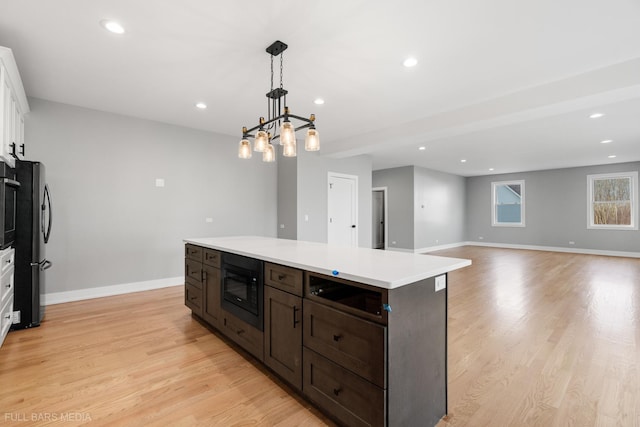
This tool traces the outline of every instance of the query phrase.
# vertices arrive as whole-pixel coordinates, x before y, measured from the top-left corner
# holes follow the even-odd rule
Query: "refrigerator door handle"
[[[51,197],[49,190],[48,185],[45,184],[44,191],[44,197],[46,200],[46,206],[44,199],[41,208],[41,219],[42,231],[44,234],[44,244],[48,243],[51,231],[52,223]],[[45,230],[45,212],[48,212],[48,222],[47,227]]]
[[[12,179],[6,178],[0,178],[0,180],[5,184],[14,187],[18,188],[22,185],[17,181]]]
[[[32,268],[34,266],[38,266],[41,271],[43,271],[48,269],[54,264],[50,261],[45,259],[41,262],[35,263],[32,262],[31,264]]]

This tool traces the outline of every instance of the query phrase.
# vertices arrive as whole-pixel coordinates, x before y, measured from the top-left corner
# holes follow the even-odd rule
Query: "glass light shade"
[[[259,152],[264,152],[269,142],[268,139],[267,132],[263,130],[259,130],[256,134],[255,140],[254,143],[254,151]]]
[[[248,159],[252,156],[250,143],[248,139],[242,139],[239,144],[239,146],[238,157],[242,159]]]
[[[280,131],[280,144],[284,146],[289,145],[296,145],[295,129],[293,125],[290,121],[284,121],[281,126]]]
[[[267,144],[264,151],[263,152],[263,159],[261,159],[265,162],[274,162],[275,160],[275,152],[274,148],[272,144]]]
[[[296,157],[296,143],[294,142],[295,143],[283,145],[283,156],[288,157]]]
[[[305,140],[305,151],[318,151],[320,148],[319,132],[315,129],[309,128]]]

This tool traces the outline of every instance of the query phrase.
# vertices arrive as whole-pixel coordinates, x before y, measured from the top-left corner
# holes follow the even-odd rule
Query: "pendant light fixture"
[[[275,162],[275,152],[274,141],[278,140],[282,147],[283,155],[287,157],[296,157],[296,131],[306,129],[305,151],[318,151],[320,147],[319,134],[315,127],[315,115],[311,114],[309,119],[291,114],[286,102],[288,91],[283,88],[283,53],[289,46],[281,41],[276,41],[266,48],[271,60],[271,89],[266,95],[268,102],[268,112],[267,119],[260,117],[259,124],[251,128],[242,127],[242,139],[239,144],[238,158],[247,159],[251,158],[251,144],[248,138],[254,138],[254,151],[263,153],[263,162]],[[274,59],[280,55],[280,86],[274,89]],[[292,119],[303,123],[296,127]],[[254,136],[253,131],[257,131]]]

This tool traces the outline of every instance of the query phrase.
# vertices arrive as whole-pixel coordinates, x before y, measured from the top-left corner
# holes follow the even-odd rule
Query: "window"
[[[637,194],[638,188],[638,172],[619,173],[588,175],[588,228],[595,229],[625,229],[638,230],[638,198]]]
[[[523,180],[517,181],[492,182],[492,226],[525,227],[525,184]]]

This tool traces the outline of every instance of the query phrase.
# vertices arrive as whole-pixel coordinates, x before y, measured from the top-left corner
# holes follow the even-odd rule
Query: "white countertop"
[[[233,253],[301,269],[338,277],[387,289],[391,289],[412,283],[471,265],[471,260],[372,249],[335,246],[322,243],[250,236],[235,236],[231,237],[201,238],[183,239],[187,243]]]

